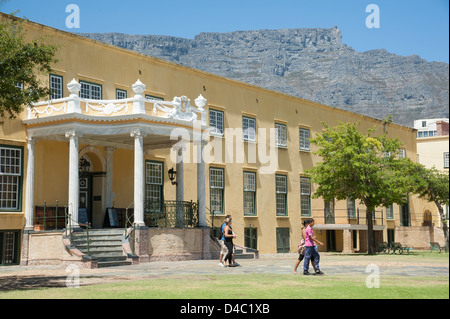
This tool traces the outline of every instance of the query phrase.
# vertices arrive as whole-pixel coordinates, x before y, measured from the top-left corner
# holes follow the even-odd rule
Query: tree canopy
[[[448,172],[441,172],[434,167],[428,168],[415,162],[410,169],[410,175],[415,179],[416,191],[419,197],[435,203],[436,206],[439,212],[440,219],[443,226],[443,230],[446,244],[446,251],[449,252],[449,237],[447,219],[444,209],[444,205],[449,205],[449,176]]]
[[[375,135],[376,128],[370,129],[367,134],[363,134],[358,130],[359,123],[344,123],[340,122],[338,126],[331,128],[324,123],[322,132],[310,141],[319,148],[315,153],[321,156],[322,160],[309,170],[312,182],[318,185],[313,196],[316,198],[321,197],[326,201],[347,199],[354,200],[359,199],[367,208],[369,254],[374,254],[373,231],[373,224],[372,215],[376,207],[388,206],[394,203],[401,204],[407,203],[409,193],[415,190],[411,179],[405,171],[409,166],[410,160],[399,155],[402,144],[398,139],[388,138],[385,134]]]
[[[6,116],[12,119],[22,112],[24,106],[36,102],[45,97],[49,97],[51,93],[47,84],[42,84],[38,76],[48,74],[51,70],[51,65],[56,62],[55,55],[58,48],[56,45],[45,44],[46,38],[42,37],[30,42],[24,40],[25,32],[23,29],[24,20],[15,17],[11,14],[4,18],[6,15],[0,16],[0,122],[2,123]]]

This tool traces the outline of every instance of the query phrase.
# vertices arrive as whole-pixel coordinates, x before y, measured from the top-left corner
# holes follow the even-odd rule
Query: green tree
[[[368,230],[368,254],[375,254],[373,226],[373,216],[376,207],[388,206],[394,203],[403,204],[407,203],[408,195],[413,189],[411,180],[405,172],[409,160],[405,158],[399,158],[398,154],[401,147],[400,140],[386,137],[386,132],[379,136],[375,136],[376,127],[372,129],[365,135],[358,130],[358,124],[341,122],[334,129],[325,124],[322,132],[310,141],[319,148],[315,153],[321,156],[322,160],[307,172],[311,177],[312,182],[318,185],[313,197],[315,198],[322,197],[325,201],[353,199],[359,199],[366,207]]]
[[[0,123],[3,124],[3,120],[7,117],[11,119],[16,118],[22,111],[25,105],[29,106],[33,103],[38,101],[44,97],[48,98],[51,93],[48,85],[42,84],[39,79],[39,75],[48,75],[51,70],[51,65],[57,61],[54,57],[58,47],[54,45],[45,44],[46,38],[42,37],[30,42],[24,40],[25,32],[23,29],[24,20],[16,18],[13,14],[8,15],[0,13]]]
[[[434,202],[438,209],[443,229],[445,240],[445,249],[447,253],[449,250],[449,235],[446,215],[444,211],[444,205],[449,205],[449,174],[441,172],[434,167],[430,169],[418,163],[414,163],[411,168],[409,174],[415,178],[416,192],[420,198],[424,198],[431,202]]]

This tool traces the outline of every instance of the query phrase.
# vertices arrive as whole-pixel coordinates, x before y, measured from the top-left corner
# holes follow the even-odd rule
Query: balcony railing
[[[125,115],[130,114],[145,114],[164,119],[171,119],[192,122],[197,121],[197,113],[200,113],[201,124],[206,126],[206,113],[205,108],[207,101],[201,94],[195,101],[197,108],[191,105],[189,100],[186,96],[176,97],[171,101],[163,101],[143,97],[146,86],[138,80],[132,87],[136,95],[130,98],[111,100],[101,100],[81,98],[79,95],[81,85],[74,79],[66,86],[72,94],[68,97],[36,103],[31,107],[28,108],[27,120],[42,118],[59,115],[68,114],[79,114],[100,117],[108,117]]]
[[[144,219],[146,226],[150,227],[173,228],[190,228],[199,227],[199,215],[198,202],[190,201],[144,201]],[[67,228],[68,220],[68,205],[60,205],[57,200],[55,205],[47,205],[46,201],[42,206],[35,206],[34,225],[36,231],[52,231],[63,230]],[[119,223],[118,227],[128,227],[132,225],[134,220],[133,215],[133,209],[131,204],[129,208],[117,208]]]
[[[165,202],[157,201],[144,201],[144,221],[147,227],[174,228],[190,228],[199,227],[199,215],[198,202],[190,201],[163,201]]]
[[[47,205],[47,201],[44,201],[44,204],[40,206],[35,206],[34,219],[34,229],[37,231],[51,231],[62,230],[66,228],[67,223],[68,205],[61,205],[56,201],[55,205]]]

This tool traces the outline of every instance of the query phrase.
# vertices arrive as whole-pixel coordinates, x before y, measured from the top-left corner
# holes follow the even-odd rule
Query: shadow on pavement
[[[9,277],[2,277],[0,280],[0,291],[26,290],[30,289],[47,288],[51,288],[66,287],[66,280],[67,276],[48,277],[44,276],[11,276]]]

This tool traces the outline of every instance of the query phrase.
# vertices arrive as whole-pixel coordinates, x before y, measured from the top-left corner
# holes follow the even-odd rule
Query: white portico
[[[171,102],[154,100],[142,97],[146,86],[138,80],[132,87],[135,97],[118,100],[98,100],[79,98],[80,84],[74,80],[67,85],[71,95],[65,98],[38,103],[28,110],[28,116],[23,122],[26,127],[28,144],[27,161],[26,201],[26,230],[33,230],[34,202],[35,140],[45,140],[64,141],[68,143],[68,177],[68,207],[72,222],[72,227],[78,227],[78,210],[80,198],[80,179],[79,172],[80,152],[79,145],[84,144],[93,148],[97,146],[104,147],[107,153],[104,159],[105,181],[104,206],[111,207],[113,200],[113,154],[118,149],[134,150],[134,171],[133,190],[123,190],[133,192],[134,222],[136,226],[144,226],[144,209],[145,193],[144,189],[145,163],[145,153],[150,150],[175,147],[179,158],[182,153],[182,144],[192,142],[201,153],[204,143],[201,139],[202,133],[206,128],[206,100],[200,95],[195,101],[195,108],[187,97],[175,97]],[[206,226],[205,195],[205,167],[203,156],[196,156],[199,160],[197,167],[197,180],[199,212],[199,226]],[[176,168],[181,171],[178,176],[177,197],[183,200],[183,165],[181,161]]]

